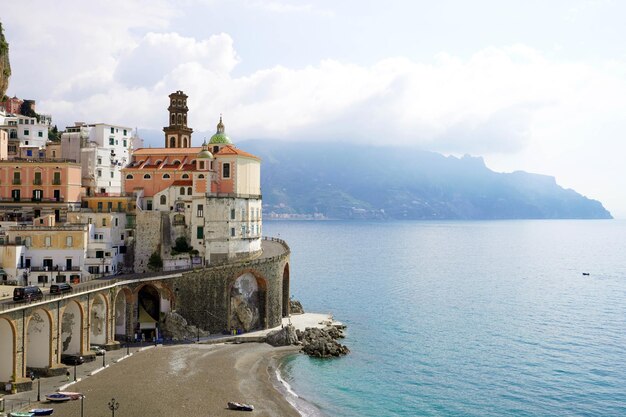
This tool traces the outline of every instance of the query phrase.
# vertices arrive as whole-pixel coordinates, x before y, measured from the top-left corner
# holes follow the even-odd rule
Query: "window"
[[[20,172],[13,172],[13,183],[14,185],[18,185],[21,184],[21,176]]]
[[[110,129],[110,133],[113,134],[115,133],[114,128],[115,127],[111,127]]]
[[[222,168],[222,177],[225,178],[230,178],[230,163],[223,163]]]
[[[27,136],[29,135],[29,130],[27,129],[24,130],[24,135]]]
[[[38,132],[38,137],[43,137],[43,132],[41,131]]]
[[[106,226],[107,224],[106,218],[102,218],[102,226]]]
[[[204,174],[199,174],[198,177],[198,179],[204,179],[205,178]]]
[[[150,174],[145,174],[143,178],[146,179],[151,179],[151,178]]]
[[[204,170],[205,168],[205,161],[199,161],[199,169],[200,169]]]
[[[246,231],[246,227],[247,226],[243,225],[241,227],[241,236],[244,237],[245,237]]]
[[[152,200],[147,200],[146,205],[146,209],[150,211],[151,209],[152,211]]]
[[[19,201],[21,197],[20,195],[20,191],[19,189],[15,189],[13,190],[12,191],[12,199],[15,201]]]
[[[119,222],[119,220],[116,216],[115,221],[115,226],[118,226]]]
[[[171,177],[170,175],[166,173],[167,174],[163,174],[162,178],[165,179],[170,179]]]
[[[182,179],[189,179],[189,175],[187,174],[183,174],[182,177]]]
[[[67,236],[66,239],[66,246],[68,247],[72,247],[73,245],[73,237],[71,236]]]
[[[127,147],[127,141],[125,138],[123,141],[123,146],[126,147]]]
[[[32,150],[27,150],[26,153],[27,156],[32,157],[33,153]]]
[[[233,221],[235,218],[235,209],[231,209],[230,216],[230,217]]]
[[[46,247],[50,247],[51,245],[51,238],[50,236],[46,236],[44,240],[44,246]]]
[[[133,179],[133,175],[131,174],[127,174],[126,177],[127,180],[131,180]]]
[[[179,193],[181,194],[179,195],[185,195],[185,187],[180,187]]]
[[[24,240],[24,244],[26,247],[30,247],[32,243],[32,240],[30,236],[26,236]]]
[[[102,159],[103,158],[99,157],[97,159],[97,164],[100,165],[102,164]]]
[[[33,184],[36,185],[41,185],[42,183],[42,173],[40,172],[35,172],[34,175],[34,179]]]
[[[110,176],[113,180],[114,176],[114,171],[111,171],[110,174]]]
[[[38,189],[34,189],[32,193],[32,199],[40,202],[43,196],[43,190]]]
[[[204,205],[201,204],[197,205],[197,217],[203,217],[203,206]]]
[[[107,208],[110,213],[112,210],[112,202],[107,202]]]
[[[123,131],[123,135],[126,136],[127,135],[127,131],[125,128]]]
[[[103,208],[103,202],[98,202],[97,204],[97,208],[98,212],[101,212]]]
[[[61,173],[59,172],[54,172],[53,175],[53,185],[60,185],[61,183]]]
[[[187,189],[187,193],[188,195],[192,195],[193,194],[192,187],[188,187]]]
[[[166,205],[167,203],[166,197],[165,195],[161,195],[160,198],[160,204],[162,205]]]
[[[235,229],[233,226],[231,229],[231,237],[234,237],[235,235]]]
[[[110,137],[109,140],[109,145],[114,145],[115,143],[115,139],[112,137]]]
[[[203,227],[204,226],[198,226],[196,235],[197,239],[202,239],[204,238]]]
[[[97,171],[97,175],[98,177],[102,177],[102,170],[98,169]]]

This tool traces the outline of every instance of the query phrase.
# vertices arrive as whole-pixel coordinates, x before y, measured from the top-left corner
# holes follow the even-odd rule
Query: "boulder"
[[[335,340],[338,338],[344,337],[341,330],[331,326],[323,329],[317,328],[308,328],[303,332],[298,332],[296,333],[303,346],[301,351],[310,356],[322,358],[342,356],[348,354],[350,351],[346,346],[339,343]]]
[[[305,312],[301,303],[297,300],[292,299],[288,302],[290,303],[290,314],[304,314]]]
[[[210,332],[198,328],[187,323],[186,319],[176,312],[166,312],[162,325],[161,332],[165,338],[173,340],[191,340],[197,338],[198,336],[202,337],[206,337],[210,335]]]
[[[295,329],[293,325],[287,325],[281,329],[273,331],[267,334],[265,342],[273,346],[281,346],[296,345],[299,343],[297,334]]]

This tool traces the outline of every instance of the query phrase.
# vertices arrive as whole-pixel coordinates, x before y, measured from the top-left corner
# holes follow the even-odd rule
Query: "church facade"
[[[236,147],[225,133],[225,127],[221,116],[216,131],[209,142],[197,147],[191,146],[193,130],[187,126],[187,96],[181,90],[169,95],[169,126],[164,128],[164,148],[142,148],[134,151],[129,164],[122,171],[123,191],[128,195],[133,195],[136,202],[137,227],[134,240],[142,243],[134,248],[134,268],[136,272],[147,271],[149,257],[155,253],[160,255],[167,269],[181,269],[199,264],[206,265],[237,259],[251,258],[261,253],[262,219],[262,204],[260,184],[260,159]]]

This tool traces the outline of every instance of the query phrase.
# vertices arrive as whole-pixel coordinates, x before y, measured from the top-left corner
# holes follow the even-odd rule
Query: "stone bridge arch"
[[[247,332],[256,329],[267,328],[267,310],[266,306],[267,292],[267,280],[256,270],[248,269],[239,273],[230,280],[228,287],[228,328],[231,330],[242,330]]]
[[[114,304],[114,338],[120,340],[126,340],[130,333],[131,327],[131,317],[133,301],[133,295],[131,290],[127,287],[123,287],[116,293]]]
[[[26,368],[33,370],[43,370],[52,366],[53,349],[52,338],[52,328],[53,318],[49,310],[42,308],[37,308],[29,315],[26,327],[26,351],[25,356]]]
[[[61,350],[62,354],[81,354],[83,350],[83,324],[84,310],[82,305],[76,300],[71,300],[63,309],[61,324]]]
[[[104,294],[95,294],[91,302],[89,315],[90,344],[99,345],[107,345],[108,323],[108,299],[102,295]]]
[[[8,319],[0,316],[0,381],[5,383],[14,380],[17,372],[16,365],[16,329],[14,323]]]
[[[161,295],[160,286],[153,283],[144,283],[136,288],[134,292],[136,301],[135,308],[136,325],[135,330],[136,335],[145,340],[151,340],[156,337],[159,338],[159,325],[161,318]]]

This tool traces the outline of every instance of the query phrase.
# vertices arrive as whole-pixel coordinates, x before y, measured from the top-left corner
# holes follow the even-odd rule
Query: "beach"
[[[71,386],[67,390],[81,392],[86,396],[84,403],[84,415],[92,417],[107,417],[112,414],[107,405],[113,397],[119,403],[118,416],[144,416],[161,417],[183,416],[195,417],[240,415],[241,411],[227,410],[227,401],[233,401],[254,404],[254,416],[301,416],[275,387],[275,368],[274,361],[287,354],[298,352],[298,347],[275,348],[263,343],[246,343],[242,344],[197,344],[170,346],[161,346],[139,352]],[[80,416],[80,400],[52,405],[56,416]]]

